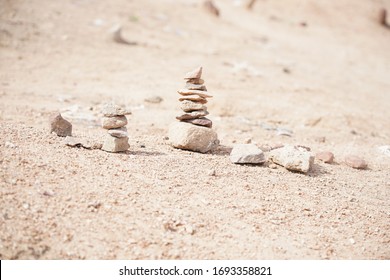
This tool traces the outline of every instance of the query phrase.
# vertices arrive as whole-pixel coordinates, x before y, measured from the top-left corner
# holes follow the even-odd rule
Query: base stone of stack
[[[120,138],[114,137],[110,135],[107,135],[101,149],[108,152],[120,152],[127,151],[130,147],[129,143],[128,142],[129,138],[128,137],[124,137]]]
[[[173,147],[181,149],[194,151],[196,152],[205,153],[214,149],[218,147],[219,143],[217,133],[213,129],[201,126],[197,126],[189,123],[181,122],[175,122],[170,125],[169,130],[169,137],[170,143]]]

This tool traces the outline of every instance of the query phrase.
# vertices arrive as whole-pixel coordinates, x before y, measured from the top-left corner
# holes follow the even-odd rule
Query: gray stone
[[[115,116],[111,117],[103,117],[102,120],[102,127],[105,129],[110,129],[119,128],[124,126],[127,125],[128,122],[126,117],[124,116]]]
[[[231,152],[230,157],[231,162],[241,164],[261,164],[265,162],[265,159],[263,151],[253,144],[235,144]]]
[[[176,117],[176,119],[181,120],[186,120],[200,118],[208,115],[209,113],[207,111],[201,110],[203,111],[194,111],[186,113]]]
[[[51,128],[50,133],[54,132],[59,136],[64,137],[73,135],[72,134],[72,124],[68,121],[63,118],[59,112],[58,114],[51,118],[50,124]]]
[[[185,112],[189,112],[202,110],[206,111],[207,109],[208,108],[201,103],[195,102],[189,100],[185,100],[181,102],[181,109]]]
[[[192,124],[206,127],[211,128],[212,126],[212,121],[210,119],[206,118],[196,118],[198,119],[183,120],[183,122],[191,123]]]
[[[314,162],[314,157],[306,149],[300,148],[293,146],[284,146],[284,147],[270,151],[269,155],[269,159],[275,163],[284,167],[289,170],[301,172],[306,173],[310,170]]]
[[[185,87],[188,89],[192,90],[196,90],[207,91],[207,89],[205,85],[201,84],[186,83]]]
[[[170,125],[169,130],[169,137],[170,143],[173,147],[198,152],[205,153],[214,149],[218,147],[219,143],[217,133],[213,129],[201,126],[192,125],[192,124],[184,122],[175,122]]]
[[[127,109],[121,107],[113,103],[108,103],[103,106],[102,111],[103,115],[106,117],[122,116],[131,114],[131,111]]]
[[[347,165],[353,168],[358,169],[366,169],[368,165],[365,160],[357,156],[353,155],[349,155],[345,157],[345,161],[346,165]]]
[[[190,96],[186,96],[178,99],[180,100],[178,101],[182,101],[187,100],[197,102],[202,104],[206,104],[208,102],[207,99],[204,98],[196,95],[188,95]]]
[[[195,95],[205,98],[210,98],[214,96],[210,95],[209,95],[204,92],[206,91],[196,90],[185,89],[182,89],[178,90],[178,93],[184,96]]]
[[[125,127],[120,127],[122,128],[113,129],[109,129],[108,132],[110,136],[111,134],[111,136],[119,138],[128,137],[127,128]]]
[[[201,66],[192,71],[186,73],[185,78],[186,79],[200,79],[202,74],[202,68]]]
[[[105,140],[101,149],[108,152],[122,152],[127,150],[131,147],[130,146],[128,142],[128,137],[116,138],[118,137],[113,137],[110,135],[106,135],[106,136]]]

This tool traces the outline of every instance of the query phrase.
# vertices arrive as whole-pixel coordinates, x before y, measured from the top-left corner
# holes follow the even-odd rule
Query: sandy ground
[[[245,7],[245,1],[214,1],[220,10],[220,17],[215,17],[203,8],[202,1],[188,0],[134,1],[52,0],[0,0],[0,191],[0,259],[390,259],[390,157],[380,153],[378,147],[390,144],[390,51],[390,31],[377,23],[378,10],[383,7],[390,9],[390,1],[314,0],[259,1],[250,12]],[[213,153],[202,154],[174,149],[167,144],[167,128],[180,111],[176,90],[184,86],[184,74],[200,65],[204,66],[203,77],[209,91],[215,96],[207,105],[222,146]],[[62,138],[49,133],[48,119],[52,112],[59,111],[72,122],[74,136],[101,140],[105,132],[100,126],[100,107],[109,100],[133,109],[128,126],[131,147],[128,153],[115,154],[64,146]],[[235,143],[243,143],[250,140],[260,147],[278,144],[298,144],[310,147],[313,153],[326,150],[335,153],[335,163],[330,165],[317,161],[308,175],[290,172],[281,167],[233,165],[229,160],[229,149]],[[359,155],[368,162],[368,170],[356,170],[344,165],[343,160],[347,154]],[[139,43],[133,46],[114,43],[111,31],[121,25],[123,37]],[[153,104],[143,101],[150,96],[161,96],[164,102]],[[291,137],[276,134],[277,127],[293,131]]]

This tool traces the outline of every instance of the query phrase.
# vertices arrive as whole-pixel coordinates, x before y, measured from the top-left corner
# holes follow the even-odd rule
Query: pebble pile
[[[186,122],[196,125],[212,128],[212,121],[205,117],[209,114],[205,105],[208,102],[207,99],[213,97],[205,92],[207,92],[206,86],[204,84],[204,80],[201,79],[202,71],[202,66],[192,71],[187,73],[185,77],[186,83],[185,88],[177,91],[182,97],[178,99],[181,103],[181,109],[185,112],[181,115],[176,117],[179,121]]]
[[[126,126],[128,122],[126,116],[127,115],[131,114],[131,112],[113,103],[109,103],[104,105],[102,111],[103,115],[102,122],[102,127],[107,130],[108,133],[101,149],[108,152],[121,152],[125,151],[129,149],[128,136],[127,130]]]

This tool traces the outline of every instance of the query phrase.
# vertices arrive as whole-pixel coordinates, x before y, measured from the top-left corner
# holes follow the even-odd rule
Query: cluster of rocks
[[[109,103],[104,105],[102,109],[103,116],[102,121],[102,127],[107,130],[107,134],[105,140],[101,149],[108,152],[122,152],[128,150],[130,147],[128,141],[129,140],[126,126],[128,122],[126,115],[132,114],[129,110],[123,108],[113,103]]]
[[[206,117],[209,113],[205,104],[208,102],[207,99],[213,97],[205,92],[208,92],[201,77],[202,73],[202,67],[199,68],[187,73],[185,77],[186,83],[185,88],[177,91],[181,96],[179,99],[183,113],[175,118],[180,121],[172,124],[169,129],[169,137],[172,147],[204,153],[216,148],[219,144],[218,138],[216,133],[212,128],[212,121]]]

